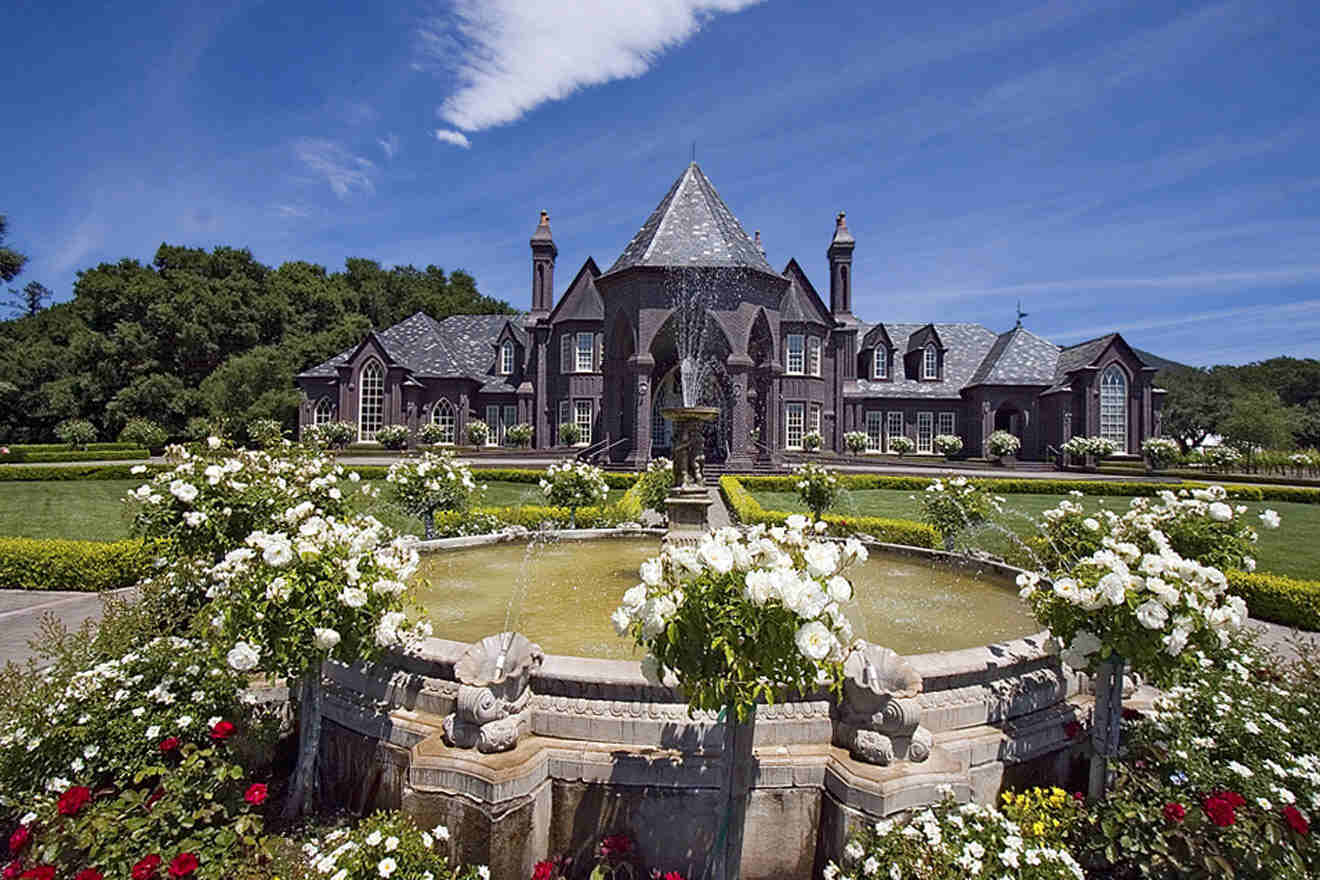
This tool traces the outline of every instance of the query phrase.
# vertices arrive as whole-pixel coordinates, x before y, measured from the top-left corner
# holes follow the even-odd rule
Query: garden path
[[[103,607],[100,594],[79,592],[0,590],[0,667],[9,662],[23,664],[34,655],[29,643],[39,635],[41,619],[48,613],[55,614],[69,631],[75,631],[88,619],[95,621],[100,619]]]

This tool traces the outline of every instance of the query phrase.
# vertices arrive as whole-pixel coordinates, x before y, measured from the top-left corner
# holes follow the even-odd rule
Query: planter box
[[[1015,469],[1017,459],[1016,455],[1007,455],[992,459],[993,466],[1009,469]]]

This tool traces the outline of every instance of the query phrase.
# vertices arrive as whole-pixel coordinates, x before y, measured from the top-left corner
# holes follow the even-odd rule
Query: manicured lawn
[[[85,540],[116,540],[128,537],[130,532],[129,506],[122,501],[127,491],[141,484],[139,480],[126,481],[0,482],[0,536],[43,537]],[[481,505],[486,506],[544,505],[544,498],[537,484],[493,482],[489,484]],[[396,511],[383,497],[368,507],[368,511],[393,528],[421,534],[421,522]],[[624,489],[610,490],[608,501],[612,503],[623,497]],[[382,481],[375,484],[385,494],[386,484]]]
[[[1248,505],[1248,515],[1253,517],[1266,507],[1276,510],[1282,518],[1282,526],[1276,530],[1257,529],[1260,535],[1257,554],[1258,570],[1305,579],[1320,579],[1320,505],[1275,502]],[[862,515],[921,520],[920,493],[913,490],[844,490],[833,512],[843,515]],[[1055,506],[1065,495],[1007,495],[1004,515],[998,518],[999,524],[1020,535],[1030,534],[1043,511]],[[805,511],[795,493],[757,491],[753,496],[767,509],[797,511]],[[1081,502],[1092,510],[1102,502],[1112,510],[1125,510],[1131,499],[1126,497],[1086,497]],[[991,530],[979,537],[992,549],[1006,539]]]

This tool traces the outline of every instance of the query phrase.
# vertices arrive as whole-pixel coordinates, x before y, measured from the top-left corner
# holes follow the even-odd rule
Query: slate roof
[[[764,256],[695,162],[686,168],[606,274],[633,267],[738,267],[776,274]]]
[[[970,383],[973,375],[994,346],[997,339],[996,334],[981,325],[972,323],[939,323],[934,326],[941,341],[946,347],[944,358],[944,380],[937,382],[906,379],[901,358],[897,358],[893,370],[894,378],[890,381],[856,380],[845,393],[876,397],[895,398],[961,399],[961,389]],[[898,352],[906,351],[910,337],[930,325],[910,323],[885,323],[884,327]],[[868,332],[876,326],[868,325]]]
[[[1048,394],[1071,389],[1071,382],[1067,374],[1075,370],[1094,364],[1096,360],[1115,339],[1120,337],[1117,333],[1111,333],[1060,350],[1058,365],[1052,386],[1042,393]],[[1136,349],[1131,349],[1138,359],[1148,366],[1166,369],[1171,366],[1175,367],[1181,365]]]
[[[399,323],[375,334],[391,360],[407,368],[416,376],[424,378],[467,378],[484,383],[497,382],[497,378],[487,372],[494,366],[494,343],[506,323],[512,323],[514,333],[525,346],[526,336],[516,315],[455,315],[438,322],[424,313],[419,312]],[[355,346],[299,374],[299,378],[336,378],[336,367],[345,363],[359,349]],[[501,376],[497,384],[506,384]]]
[[[1022,327],[1015,327],[999,336],[968,384],[1048,386],[1054,383],[1059,357],[1060,348]]]
[[[782,273],[790,282],[781,299],[779,307],[781,323],[814,323],[829,326],[834,323],[829,311],[814,293],[809,280],[796,261],[791,261]]]

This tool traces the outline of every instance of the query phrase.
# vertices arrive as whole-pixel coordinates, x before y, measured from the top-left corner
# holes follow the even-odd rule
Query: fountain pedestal
[[[669,521],[669,535],[673,537],[694,537],[705,532],[708,526],[708,509],[713,502],[704,479],[704,456],[705,440],[703,424],[718,418],[720,410],[713,407],[677,407],[662,410],[662,415],[674,423],[673,466],[674,484],[666,499]]]

